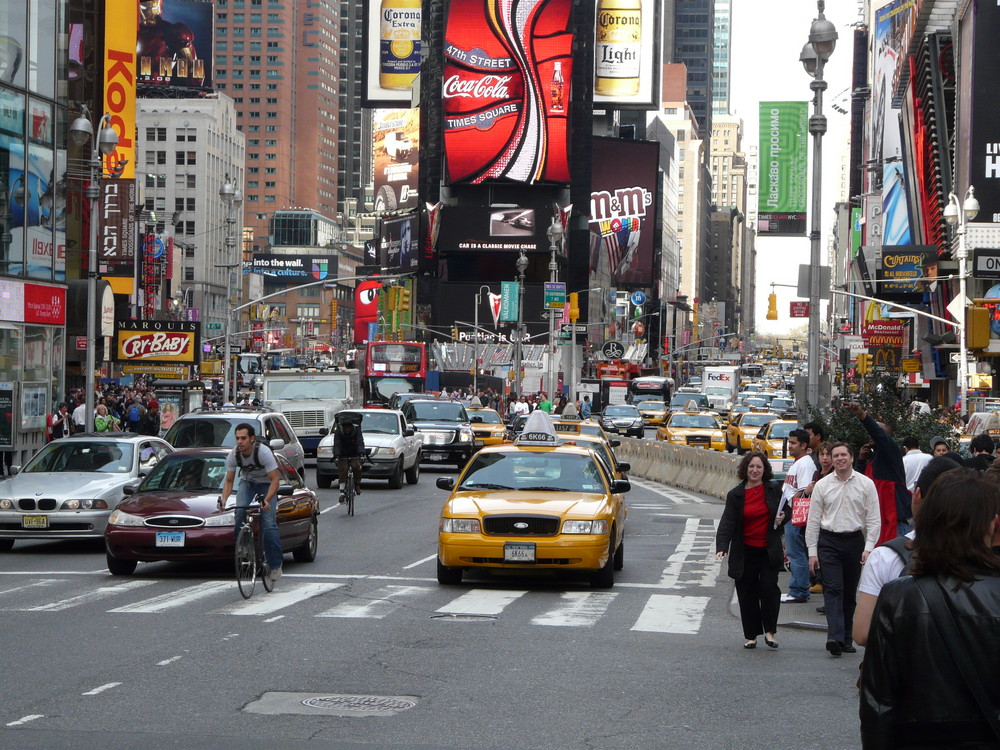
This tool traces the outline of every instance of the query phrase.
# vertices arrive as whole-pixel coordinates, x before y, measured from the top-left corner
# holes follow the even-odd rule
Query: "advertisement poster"
[[[369,281],[359,281],[355,289],[354,306],[354,343],[363,343],[368,340],[374,340],[374,336],[370,336],[370,326],[377,326],[379,315],[379,299],[383,282],[376,280]]]
[[[14,412],[15,396],[15,384],[11,382],[0,382],[0,450],[13,448],[14,433],[13,428],[15,416]]]
[[[653,31],[659,28],[659,2],[655,0],[597,0],[594,29],[595,36],[594,107],[599,110],[604,106],[615,109],[655,109],[659,107],[660,38]]]
[[[102,197],[100,205],[100,214],[98,254],[98,272],[108,276],[133,277],[135,270],[136,234],[135,225],[136,185],[133,179],[104,180],[101,185]],[[84,243],[89,245],[89,207],[85,213]]]
[[[365,41],[363,64],[363,107],[390,107],[410,104],[413,84],[420,71],[421,56],[422,12],[422,0],[365,0],[363,37]]]
[[[443,134],[447,182],[477,184],[497,180],[526,183],[569,181],[568,144],[572,70],[571,0],[540,0],[532,5],[516,5],[493,0],[451,0],[447,13],[442,98]]]
[[[808,202],[807,185],[808,155],[808,102],[785,101],[781,102],[761,102],[759,106],[759,135],[760,163],[757,234],[773,236],[800,236],[806,234]]]
[[[386,273],[408,272],[417,269],[419,261],[419,216],[413,216],[390,219],[383,219],[380,226],[379,243],[379,264]]]
[[[118,166],[122,171],[118,176],[125,179],[135,179],[136,148],[135,143],[136,121],[136,28],[129,23],[122,22],[136,12],[135,0],[105,0],[104,13],[105,46],[104,53],[104,83],[102,109],[110,118],[110,125],[118,135],[118,143],[114,152],[103,159],[106,171]],[[99,131],[95,126],[95,135]]]
[[[394,110],[378,109],[373,113],[373,148],[375,211],[380,212],[415,209],[418,204],[419,109]]]
[[[21,431],[27,431],[42,430],[46,428],[49,404],[46,384],[42,382],[24,382],[21,388]]]
[[[653,262],[657,233],[654,225],[658,180],[658,164],[659,146],[656,142],[635,141],[610,138],[594,138],[591,182],[590,233],[600,237],[600,250],[606,259],[613,284],[649,286],[653,277]]]
[[[336,276],[338,264],[336,255],[324,256],[260,254],[254,254],[251,261],[243,261],[243,274],[255,274],[275,278],[292,278],[321,280],[331,277]]]
[[[996,94],[998,65],[1000,67],[1000,45],[996,44],[1000,32],[1000,8],[994,3],[976,3],[975,18],[975,54],[972,59],[971,141],[968,146],[969,180],[975,187],[975,194],[980,204],[980,211],[975,222],[1000,223],[1000,124],[1000,103]]]
[[[169,320],[115,320],[115,345],[112,357],[114,361],[128,363],[145,362],[192,365],[200,362],[200,323],[196,322]]]
[[[475,251],[517,253],[549,252],[549,243],[545,232],[553,219],[541,207],[485,208],[475,207],[463,208],[446,206],[441,209],[440,229],[438,240],[438,250],[448,253]]]
[[[213,24],[215,9],[214,3],[199,0],[162,0],[158,2],[140,3],[138,7],[137,49],[138,65],[136,80],[141,85],[172,86],[206,92],[212,89]]]
[[[923,298],[924,282],[927,278],[926,267],[928,263],[936,263],[937,247],[932,245],[911,245],[907,246],[882,246],[882,263],[877,272],[879,298],[902,303],[920,303]]]

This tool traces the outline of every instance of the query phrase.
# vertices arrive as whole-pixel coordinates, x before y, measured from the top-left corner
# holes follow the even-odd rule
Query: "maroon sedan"
[[[139,562],[168,560],[183,561],[199,559],[232,559],[234,552],[234,508],[218,511],[217,502],[226,476],[226,458],[230,449],[208,448],[177,451],[165,457],[141,483],[125,487],[126,497],[110,515],[105,535],[108,568],[113,575],[131,575]],[[319,507],[316,493],[304,485],[300,476],[286,459],[277,454],[281,480],[277,509],[277,519],[283,551],[292,553],[297,562],[312,562],[316,556]],[[230,498],[230,503],[235,502],[235,492]]]

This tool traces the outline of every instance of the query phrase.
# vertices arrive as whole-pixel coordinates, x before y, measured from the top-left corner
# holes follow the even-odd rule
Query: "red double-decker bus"
[[[366,406],[385,406],[394,393],[423,392],[426,385],[427,363],[427,352],[425,343],[415,342],[398,342],[376,341],[367,343],[364,367],[364,389]]]

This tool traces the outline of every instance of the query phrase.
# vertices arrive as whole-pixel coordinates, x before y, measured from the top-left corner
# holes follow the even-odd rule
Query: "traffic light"
[[[398,294],[399,288],[394,286],[388,288],[388,292],[386,309],[390,311],[397,310],[398,300]]]
[[[866,353],[859,353],[857,356],[856,369],[855,367],[857,373],[862,376],[866,375],[869,371],[870,367],[870,355]]]
[[[579,317],[579,294],[575,292],[569,294],[569,319],[572,323],[576,323]]]
[[[330,319],[332,327],[336,327],[338,322],[338,299],[332,299],[330,303]]]
[[[966,308],[966,335],[968,348],[980,350],[988,348],[990,340],[990,310],[985,307],[971,306]]]
[[[459,335],[457,326],[453,326],[451,330],[451,335],[453,340],[457,342],[459,338]]]
[[[410,297],[411,293],[410,290],[405,287],[397,287],[396,301],[397,305],[395,309],[399,311],[410,311]]]
[[[778,320],[777,301],[776,293],[773,292],[768,295],[768,308],[766,316],[767,320]]]

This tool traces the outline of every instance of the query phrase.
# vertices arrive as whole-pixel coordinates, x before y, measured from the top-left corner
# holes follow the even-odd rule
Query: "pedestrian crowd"
[[[716,559],[728,559],[728,576],[734,580],[746,649],[755,649],[760,635],[770,649],[778,649],[777,629],[780,606],[807,603],[812,594],[822,593],[826,628],[825,650],[834,658],[866,648],[859,677],[861,734],[863,748],[1000,748],[1000,684],[996,679],[1000,665],[1000,462],[994,462],[994,439],[985,434],[973,439],[969,460],[951,451],[944,438],[933,437],[925,454],[916,438],[904,438],[900,449],[889,427],[856,404],[847,404],[870,438],[857,452],[848,442],[829,442],[822,425],[812,422],[790,433],[787,450],[794,460],[782,482],[775,482],[767,456],[755,450],[745,454],[737,469],[739,483],[728,494],[716,538]],[[786,561],[791,577],[783,595],[777,579]]]

